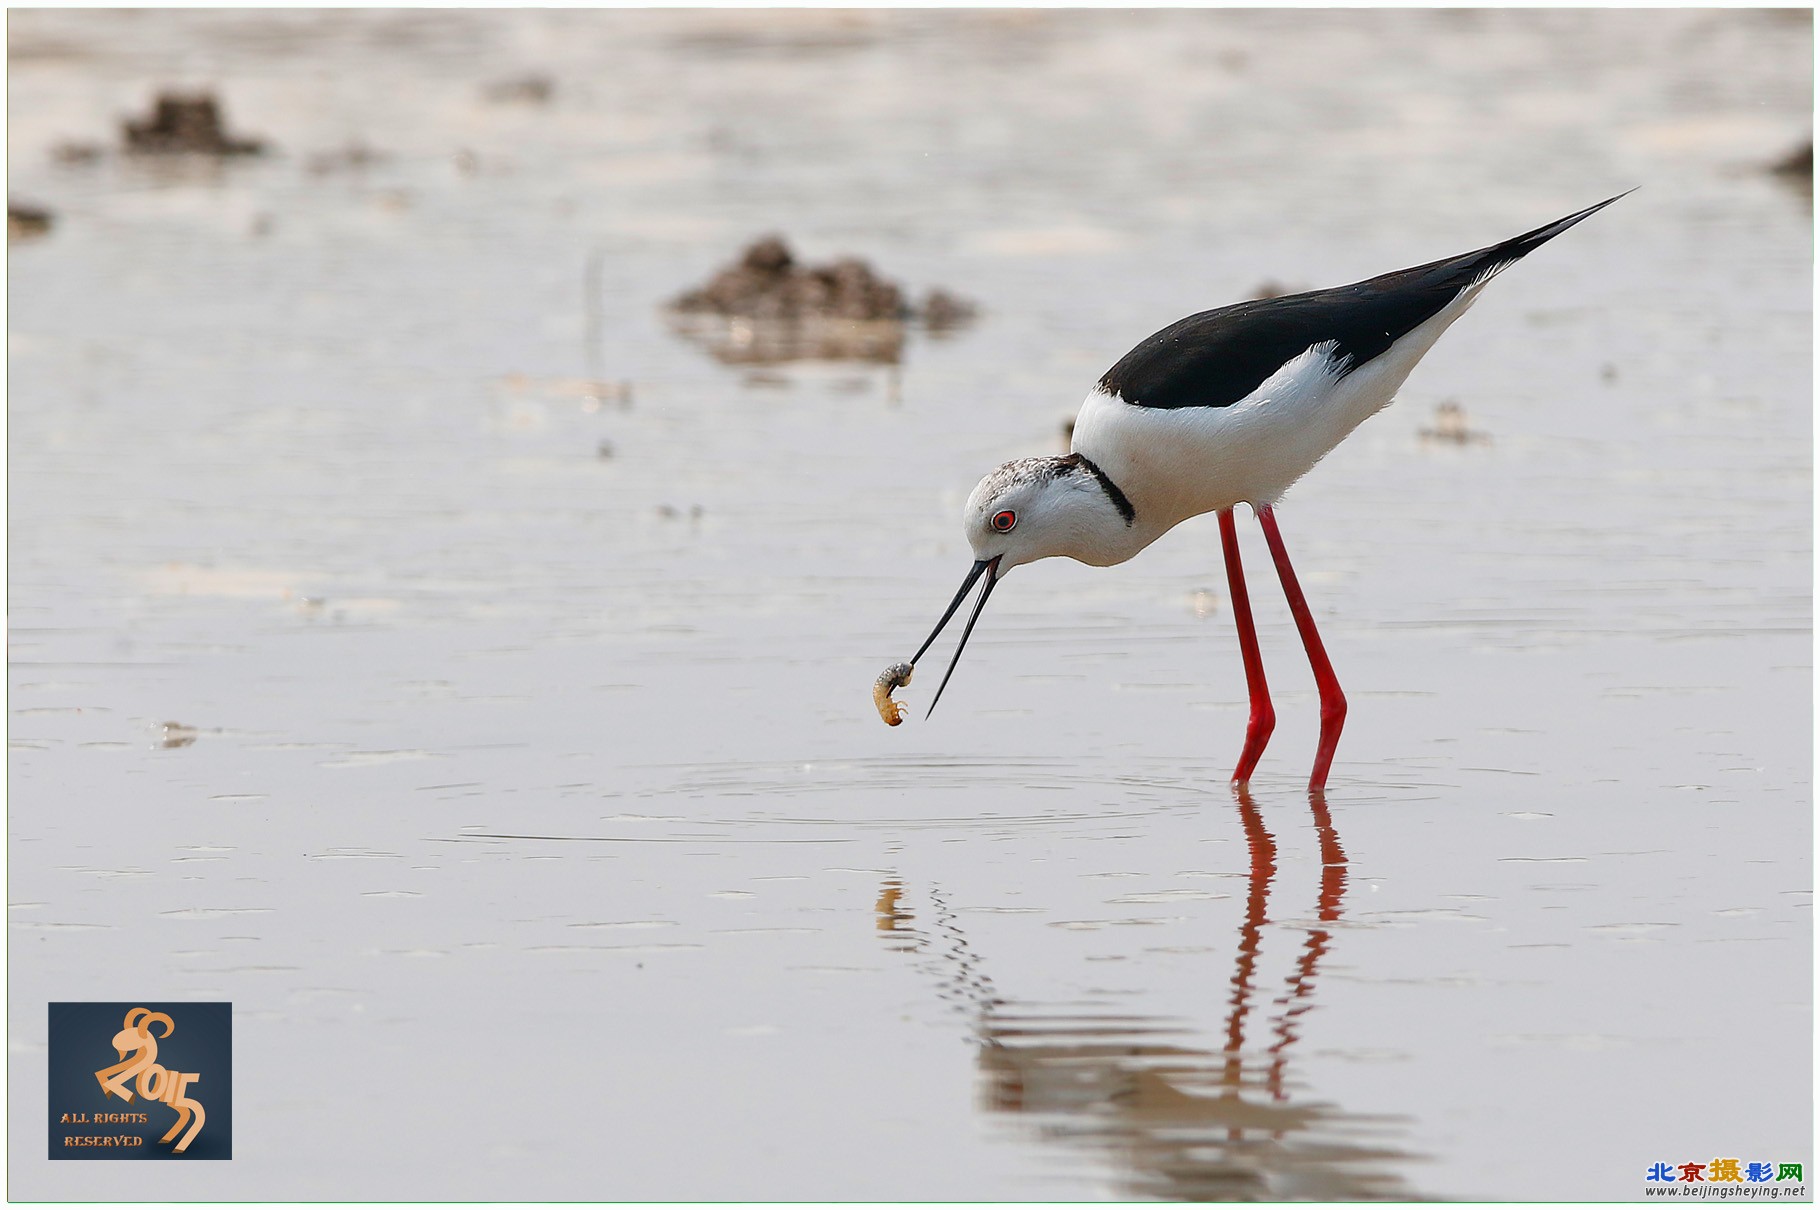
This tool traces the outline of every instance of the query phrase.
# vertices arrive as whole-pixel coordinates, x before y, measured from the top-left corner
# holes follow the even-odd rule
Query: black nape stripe
[[[1058,463],[1066,468],[1078,467],[1087,471],[1104,491],[1129,528],[1135,521],[1135,509],[1126,495],[1096,463],[1079,453],[1071,453],[1058,459]]]

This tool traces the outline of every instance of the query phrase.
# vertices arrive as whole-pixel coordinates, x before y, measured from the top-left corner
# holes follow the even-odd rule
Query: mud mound
[[[49,210],[8,199],[8,240],[36,238],[48,234],[53,224],[53,215]]]
[[[676,311],[693,314],[705,313],[731,317],[786,320],[817,318],[860,320],[903,320],[912,316],[899,286],[876,273],[863,259],[847,257],[822,266],[801,266],[783,239],[774,235],[759,239],[746,248],[739,260],[715,274],[706,284],[677,296],[670,305]]]
[[[1813,142],[1810,138],[1805,142],[1794,148],[1784,156],[1767,166],[1767,171],[1778,179],[1811,196],[1814,184],[1813,153]]]
[[[157,96],[150,114],[140,120],[125,119],[122,124],[126,150],[140,153],[169,154],[185,153],[227,156],[259,154],[265,149],[263,143],[256,139],[233,137],[226,132],[219,103],[213,94],[166,91]]]
[[[919,323],[932,333],[945,333],[965,325],[978,313],[973,303],[940,288],[929,291],[919,305],[909,302],[905,290],[858,257],[844,257],[820,266],[800,264],[782,236],[768,235],[751,243],[734,263],[718,271],[707,283],[674,297],[667,306],[685,334],[705,345],[721,360],[744,363],[776,363],[797,360],[852,360],[896,362],[901,354],[906,323]]]

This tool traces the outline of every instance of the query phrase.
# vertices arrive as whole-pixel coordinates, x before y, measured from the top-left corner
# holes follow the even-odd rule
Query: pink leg
[[[1310,791],[1323,792],[1346,713],[1346,702],[1320,638],[1311,613],[1291,566],[1271,508],[1259,505],[1255,510],[1275,562],[1289,606],[1302,639],[1316,680],[1321,706],[1321,723],[1318,749],[1309,784]]]
[[[1239,638],[1250,699],[1251,711],[1243,749],[1232,779],[1233,784],[1242,787],[1247,785],[1274,728],[1275,714],[1270,700],[1241,563],[1234,520],[1230,508],[1218,513],[1231,601]]]

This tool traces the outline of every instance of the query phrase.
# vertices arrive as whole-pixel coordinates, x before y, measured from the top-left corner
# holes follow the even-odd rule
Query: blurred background
[[[1811,1160],[1812,29],[1809,11],[11,11],[8,16],[11,1197],[920,1199],[1637,1198],[1652,1163]],[[1325,804],[1302,795],[1317,722],[1312,681],[1251,523],[1241,524],[1280,725],[1249,797],[1226,789],[1247,708],[1212,518],[1189,523],[1123,568],[1034,564],[999,589],[941,710],[885,729],[867,699],[877,670],[915,649],[971,562],[957,519],[971,485],[1002,459],[1066,450],[1064,426],[1095,379],[1133,343],[1184,314],[1263,294],[1338,284],[1491,244],[1636,185],[1640,190],[1502,275],[1377,416],[1290,494],[1278,514],[1353,708]],[[234,1001],[236,1157],[218,1165],[46,1164],[45,1002],[132,997]]]

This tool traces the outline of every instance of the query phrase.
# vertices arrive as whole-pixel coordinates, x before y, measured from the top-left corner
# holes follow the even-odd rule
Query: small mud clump
[[[37,238],[48,234],[54,222],[52,213],[45,209],[24,204],[9,199],[7,232],[9,240]]]
[[[306,163],[306,170],[313,175],[327,175],[344,172],[361,172],[383,163],[389,158],[386,153],[378,150],[358,140],[352,140],[341,148],[317,153],[310,156]]]
[[[159,94],[149,115],[141,119],[125,119],[122,124],[126,148],[131,152],[158,154],[203,154],[219,156],[255,155],[264,152],[264,144],[256,139],[230,136],[225,129],[220,105],[213,94],[167,91]]]
[[[1811,193],[1813,186],[1813,143],[1811,138],[1768,166],[1768,171],[1776,177]]]
[[[973,303],[942,289],[929,290],[919,305],[912,304],[901,286],[881,275],[863,259],[847,256],[819,266],[800,264],[782,236],[768,235],[749,244],[737,261],[716,273],[707,283],[673,298],[667,307],[685,335],[707,345],[718,359],[732,363],[774,364],[796,360],[850,360],[896,363],[901,355],[906,323],[919,322],[932,334],[943,334],[963,326],[978,314]]]
[[[198,728],[174,721],[167,721],[160,726],[159,746],[166,749],[186,747],[194,744],[198,735]]]
[[[82,141],[61,141],[53,146],[50,153],[53,161],[59,164],[69,166],[85,166],[97,163],[103,158],[104,150],[99,144]]]
[[[965,326],[977,317],[977,305],[938,287],[927,292],[918,311],[923,322],[931,332],[948,332]]]
[[[487,100],[494,103],[521,103],[537,105],[549,104],[555,92],[555,82],[547,75],[536,73],[516,78],[501,80],[486,86],[483,93]]]
[[[878,275],[863,259],[848,257],[815,268],[798,264],[784,239],[772,234],[750,244],[737,262],[719,272],[703,286],[685,292],[670,303],[675,311],[757,319],[825,318],[857,320],[902,320],[912,317],[900,286]]]
[[[1436,406],[1433,426],[1419,429],[1418,438],[1423,444],[1434,443],[1461,445],[1491,445],[1492,439],[1488,433],[1470,428],[1466,412],[1457,401],[1447,400]]]

